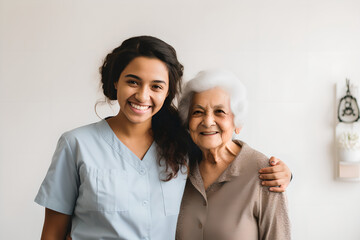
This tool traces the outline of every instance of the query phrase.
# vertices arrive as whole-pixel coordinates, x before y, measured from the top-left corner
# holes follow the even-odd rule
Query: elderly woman
[[[247,104],[245,87],[232,73],[220,70],[202,71],[193,79],[188,82],[184,90],[184,94],[179,105],[179,109],[183,119],[186,123],[192,139],[196,145],[190,157],[190,170],[183,197],[177,225],[176,239],[185,240],[212,239],[216,240],[239,239],[253,240],[257,239],[280,240],[290,239],[290,227],[287,209],[286,197],[284,193],[271,192],[266,188],[262,187],[257,172],[268,165],[268,158],[245,143],[241,141],[233,139],[234,132],[239,135],[246,112]]]

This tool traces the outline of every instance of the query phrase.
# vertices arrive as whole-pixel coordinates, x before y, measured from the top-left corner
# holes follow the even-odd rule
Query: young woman
[[[187,175],[187,153],[189,140],[188,135],[182,126],[177,110],[172,103],[180,90],[183,67],[178,61],[174,48],[157,38],[146,36],[128,38],[107,56],[100,70],[103,92],[108,99],[118,101],[121,109],[116,116],[66,132],[60,138],[49,169],[35,201],[46,208],[42,239],[64,239],[69,231],[72,239],[174,239],[176,224]],[[267,169],[270,177],[279,179],[272,183],[275,187],[280,181],[287,185],[289,171],[286,165],[282,164],[275,169]]]

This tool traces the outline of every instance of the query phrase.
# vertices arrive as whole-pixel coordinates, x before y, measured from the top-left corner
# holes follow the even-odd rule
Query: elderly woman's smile
[[[225,90],[217,87],[199,93],[195,93],[192,99],[189,115],[189,126],[190,134],[195,144],[199,146],[203,150],[215,149],[226,145],[227,143],[232,142],[232,135],[235,129],[234,122],[234,117],[231,111],[230,104],[230,96]]]

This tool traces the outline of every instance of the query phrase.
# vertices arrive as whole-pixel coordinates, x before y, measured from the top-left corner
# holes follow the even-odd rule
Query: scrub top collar
[[[122,143],[118,137],[115,134],[105,119],[104,119],[97,123],[97,128],[99,133],[102,137],[117,153],[121,159],[128,159],[128,163],[132,166],[137,170],[143,169],[144,164],[148,169],[152,167],[156,167],[156,164],[151,163],[155,160],[153,156],[157,156],[156,151],[156,144],[154,140],[141,161],[126,145]]]

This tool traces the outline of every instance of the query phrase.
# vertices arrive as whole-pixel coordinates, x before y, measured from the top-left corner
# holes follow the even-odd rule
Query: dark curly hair
[[[145,57],[158,59],[165,63],[167,67],[169,75],[169,91],[162,107],[152,118],[152,132],[154,140],[157,144],[157,151],[160,157],[165,160],[166,177],[163,181],[168,181],[177,176],[178,171],[184,166],[187,168],[187,154],[189,141],[190,137],[182,125],[177,109],[173,103],[174,98],[178,97],[181,90],[183,71],[183,67],[178,60],[175,49],[165,42],[157,38],[150,36],[136,36],[128,39],[106,56],[103,64],[100,68],[102,86],[104,95],[111,100],[117,100],[117,92],[115,85],[119,78],[121,73],[130,62],[137,57]],[[159,165],[162,165],[159,158]]]

